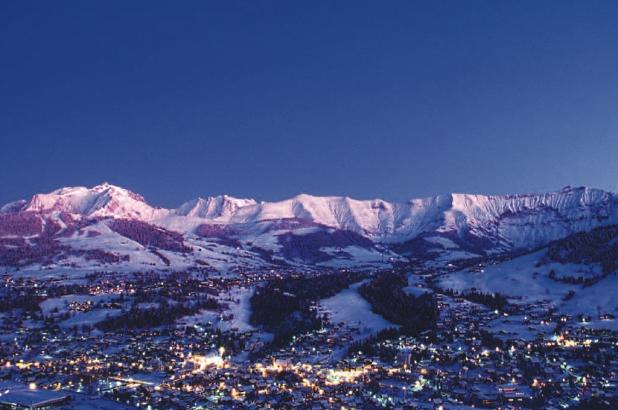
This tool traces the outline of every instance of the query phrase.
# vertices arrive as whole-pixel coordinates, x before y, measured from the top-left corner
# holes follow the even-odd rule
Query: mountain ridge
[[[431,259],[441,261],[534,248],[575,233],[618,222],[618,196],[614,193],[587,187],[567,188],[546,193],[506,195],[448,194],[393,203],[381,199],[361,200],[340,196],[316,196],[302,194],[276,202],[269,202],[223,195],[191,200],[171,209],[153,207],[140,195],[124,188],[104,183],[93,187],[65,187],[46,193],[33,195],[30,200],[12,202],[0,208],[0,224],[5,223],[4,243],[20,235],[11,235],[11,226],[20,220],[6,216],[28,214],[23,220],[31,224],[33,216],[41,220],[40,226],[59,226],[49,231],[64,236],[56,241],[72,249],[96,249],[107,252],[111,249],[125,260],[133,252],[154,253],[160,238],[172,238],[180,242],[171,247],[168,239],[160,252],[174,250],[188,265],[196,261],[186,257],[187,253],[210,251],[213,260],[225,253],[232,254],[243,249],[249,259],[255,258],[268,263],[312,264],[331,260],[352,265],[369,261],[373,264],[393,259]],[[166,261],[166,266],[175,265],[170,255],[157,258]],[[112,224],[106,220],[140,221],[135,223]],[[13,252],[11,246],[0,242],[6,252]],[[36,253],[31,248],[23,248],[26,255]],[[133,259],[140,259],[143,255],[134,254]],[[143,242],[130,243],[139,237]]]

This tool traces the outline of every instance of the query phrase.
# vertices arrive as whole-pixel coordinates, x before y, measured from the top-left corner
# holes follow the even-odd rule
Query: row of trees
[[[549,271],[548,277],[553,280],[569,284],[588,286],[595,284],[608,275],[608,273],[603,273],[598,275],[590,276],[585,277],[581,275],[579,276],[557,276],[556,272],[553,269]]]
[[[191,303],[181,303],[171,304],[166,302],[162,302],[156,307],[143,309],[136,305],[132,306],[131,309],[118,316],[109,317],[97,324],[97,327],[105,331],[112,331],[120,329],[136,329],[156,327],[160,326],[173,324],[179,318],[197,313],[203,309],[209,309],[213,310],[219,308],[219,304],[214,298],[207,298]]]
[[[495,293],[485,293],[475,289],[464,292],[455,291],[451,289],[446,289],[443,293],[452,297],[458,297],[477,303],[481,304],[491,309],[504,310],[509,306],[508,299],[503,295],[497,292]]]
[[[43,297],[37,295],[32,291],[24,291],[6,290],[0,294],[0,312],[6,312],[15,309],[22,309],[31,312],[40,311],[39,303],[43,301]]]

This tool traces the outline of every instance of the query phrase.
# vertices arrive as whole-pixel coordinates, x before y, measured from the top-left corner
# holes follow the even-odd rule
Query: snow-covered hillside
[[[55,264],[81,266],[97,264],[125,266],[173,269],[197,264],[223,270],[231,266],[256,267],[277,265],[382,266],[409,258],[444,262],[454,259],[467,258],[524,249],[532,249],[573,233],[618,223],[618,198],[615,194],[591,188],[570,188],[543,194],[494,196],[451,194],[396,203],[382,200],[358,200],[345,197],[319,197],[304,194],[279,202],[266,202],[222,196],[194,199],[174,209],[157,208],[148,204],[143,197],[126,189],[105,183],[91,188],[79,187],[62,188],[47,194],[36,194],[31,199],[12,202],[0,208],[0,264],[7,266],[50,266]]]
[[[512,304],[545,304],[555,308],[561,313],[574,316],[581,314],[590,316],[584,320],[589,325],[618,329],[618,321],[607,322],[606,315],[618,316],[618,300],[615,296],[618,285],[618,225],[593,229],[588,232],[575,234],[554,242],[536,251],[504,261],[492,261],[491,258],[471,267],[439,276],[436,281],[439,288],[465,293],[472,291],[491,294],[498,293],[507,297]]]

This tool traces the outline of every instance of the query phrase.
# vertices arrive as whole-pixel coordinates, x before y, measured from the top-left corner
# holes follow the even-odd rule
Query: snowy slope
[[[441,276],[438,281],[438,286],[443,289],[451,289],[462,292],[476,290],[485,293],[499,293],[508,297],[512,303],[521,304],[547,303],[556,308],[559,312],[572,315],[581,314],[590,315],[593,322],[599,321],[599,314],[611,314],[618,317],[618,300],[615,295],[618,288],[618,276],[614,273],[589,286],[552,279],[548,273],[553,270],[568,277],[591,276],[598,272],[598,266],[553,263],[548,265],[538,263],[543,258],[543,250],[535,253],[523,256],[507,262],[487,267],[483,271],[467,269]],[[618,322],[610,325],[618,330]],[[568,293],[573,291],[573,296],[569,298]]]
[[[440,288],[464,292],[475,290],[484,293],[499,293],[510,298],[510,302],[517,304],[545,303],[557,308],[559,312],[571,315],[581,314],[589,315],[592,322],[598,322],[603,314],[618,316],[618,300],[615,296],[618,288],[618,225],[594,229],[589,232],[576,234],[554,242],[534,252],[505,261],[496,263],[489,260],[471,268],[440,275],[436,282]],[[618,322],[602,324],[618,329]]]
[[[224,219],[232,215],[237,212],[239,208],[257,204],[256,200],[250,199],[240,199],[224,195],[214,197],[198,198],[183,204],[172,213],[181,216],[193,217],[209,219]]]

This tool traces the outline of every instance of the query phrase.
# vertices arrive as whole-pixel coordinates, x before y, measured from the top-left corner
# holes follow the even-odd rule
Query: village
[[[79,408],[78,403],[85,400],[100,409],[299,408],[415,408],[424,409],[507,408],[614,408],[618,394],[618,336],[608,331],[582,326],[580,318],[559,315],[546,305],[519,307],[516,311],[492,309],[457,296],[435,294],[440,314],[435,328],[412,336],[400,333],[395,326],[371,333],[359,322],[334,320],[319,300],[311,306],[323,319],[319,328],[295,334],[285,344],[271,345],[272,334],[247,323],[246,310],[229,307],[242,305],[242,296],[266,281],[300,273],[270,271],[227,278],[193,274],[164,278],[157,275],[118,276],[102,275],[82,281],[51,281],[2,277],[4,302],[0,316],[0,408]],[[167,320],[130,313],[163,309],[151,296],[157,294],[171,300],[163,312]],[[180,308],[188,297],[203,301],[199,310]],[[430,292],[425,281],[412,275],[419,291]]]

